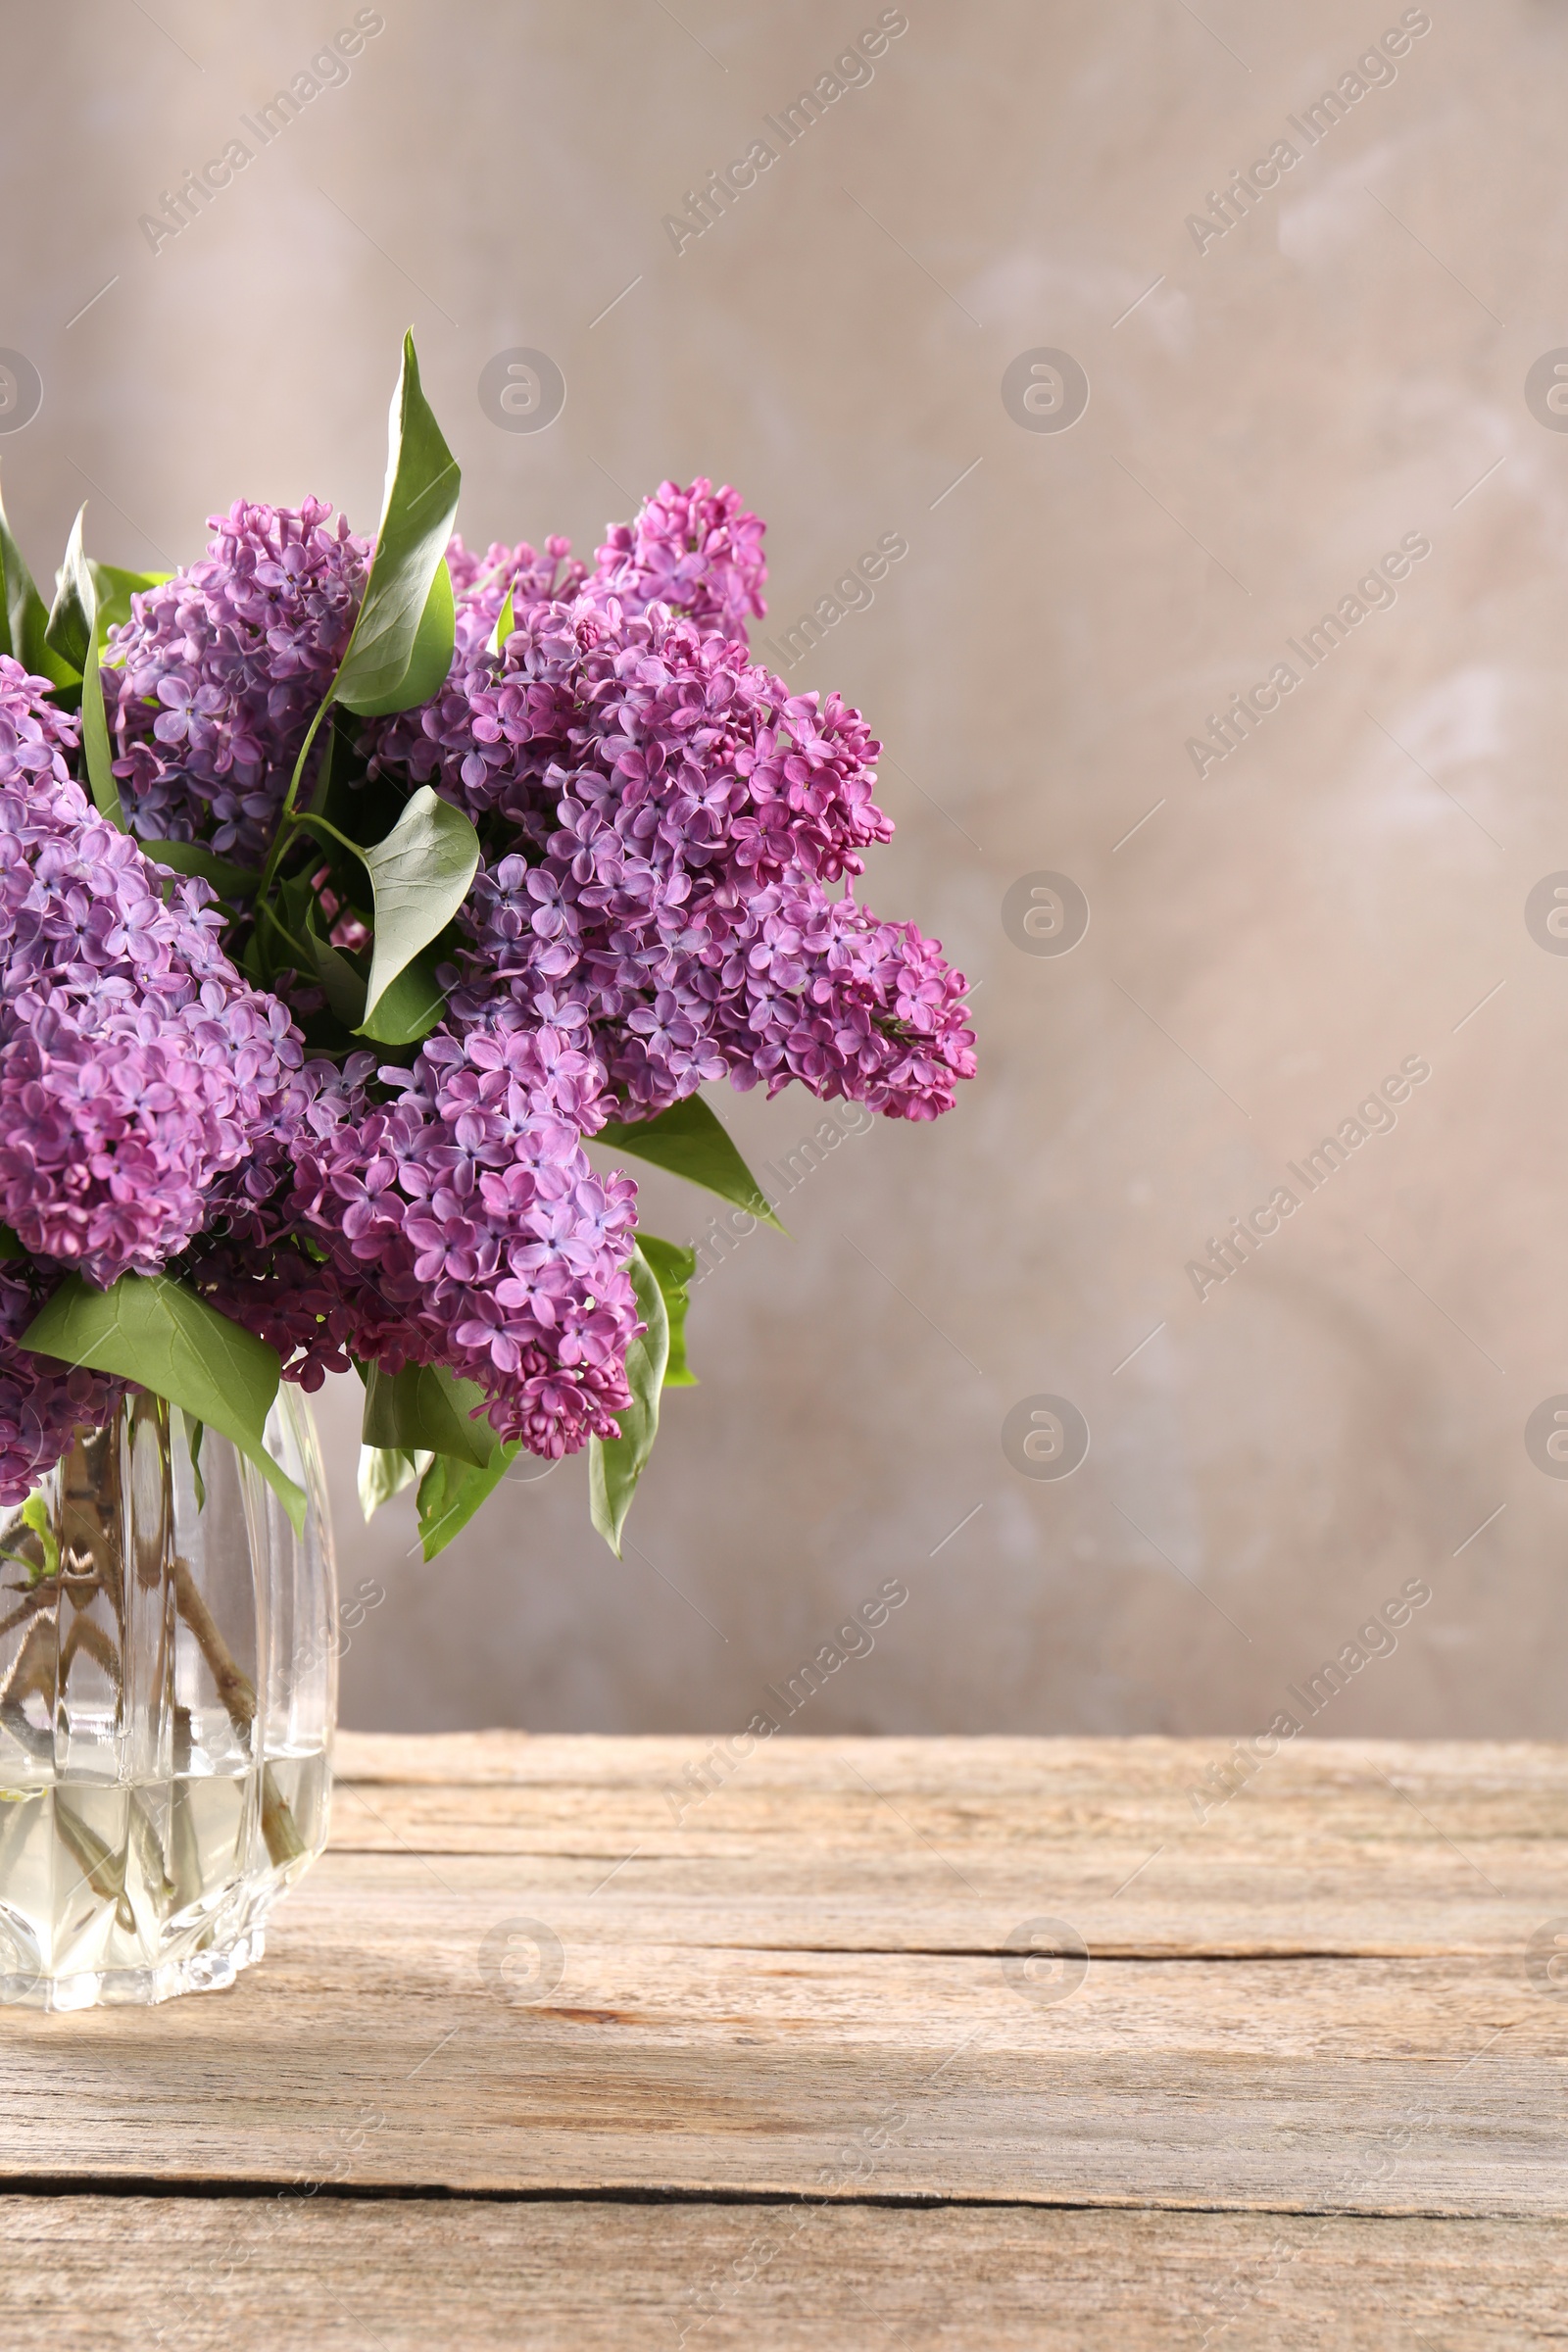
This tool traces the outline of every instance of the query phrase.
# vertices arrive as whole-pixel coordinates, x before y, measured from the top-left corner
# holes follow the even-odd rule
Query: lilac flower
[[[355,1361],[378,1361],[391,1335],[404,1331],[400,1318],[378,1309],[373,1292],[346,1285],[334,1265],[318,1261],[294,1234],[280,1226],[265,1243],[247,1238],[244,1229],[209,1228],[183,1261],[183,1277],[212,1306],[272,1347],[278,1354],[283,1377],[311,1393],[319,1389],[328,1373],[350,1373]]]
[[[75,727],[43,700],[47,685],[0,657],[0,1215],[30,1252],[75,1270],[102,1288],[128,1270],[152,1274],[186,1245],[223,1196],[222,1179],[244,1169],[271,1134],[302,1047],[282,1005],[242,982],[220,946],[220,918],[204,882],[175,881],[166,905],[158,875],[132,841],[98,815],[64,769]]]
[[[551,1457],[579,1447],[590,1434],[615,1435],[613,1413],[629,1401],[623,1375],[624,1348],[640,1326],[624,1263],[631,1250],[633,1184],[595,1177],[578,1142],[605,1118],[597,1071],[550,1032],[528,1030],[510,1004],[461,1041],[438,1031],[410,1069],[375,1067],[372,1054],[354,1054],[342,1070],[314,1060],[294,1075],[277,1127],[287,1138],[284,1178],[275,1151],[188,1252],[180,1270],[211,1303],[278,1349],[285,1377],[311,1390],[357,1359],[395,1372],[408,1363],[437,1363],[483,1386],[494,1400],[489,1418],[500,1433]]]
[[[506,819],[515,847],[482,868],[460,922],[469,942],[452,1013],[459,1024],[483,1016],[500,992],[593,1054],[627,1113],[648,1116],[724,1074],[739,1088],[800,1080],[824,1099],[845,1094],[892,1116],[929,1117],[952,1104],[956,1083],[975,1067],[960,979],[912,926],[881,923],[851,898],[830,900],[826,886],[862,870],[862,850],[892,834],[872,797],[877,745],[858,714],[836,697],[795,696],[738,644],[654,606],[639,619],[583,596],[527,610],[498,659],[482,646],[456,661],[445,690],[428,706],[370,729],[371,772],[433,785],[479,819]]]
[[[667,479],[644,506],[633,523],[610,525],[608,541],[597,550],[596,571],[585,592],[600,605],[613,598],[627,616],[639,616],[656,602],[689,617],[701,631],[745,643],[748,618],[766,613],[761,592],[767,569],[760,546],[765,524],[743,507],[739,494],[727,485],[714,492],[709,479],[701,476],[685,490]]]
[[[598,1068],[557,1031],[529,1025],[516,1006],[504,1002],[460,1037],[438,1030],[409,1068],[385,1067],[377,1074],[389,1100],[370,1102],[371,1054],[352,1056],[339,1081],[344,1116],[307,1121],[292,1147],[295,1175],[288,1221],[326,1255],[351,1321],[368,1298],[382,1317],[372,1352],[390,1372],[407,1362],[438,1361],[487,1389],[495,1430],[549,1457],[579,1448],[589,1435],[615,1436],[614,1412],[629,1402],[623,1368],[626,1346],[641,1327],[625,1263],[632,1248],[634,1186],[625,1178],[599,1179],[579,1143],[606,1117]]]
[[[458,648],[460,663],[482,651],[510,592],[517,621],[538,607],[582,597],[603,609],[613,600],[622,613],[637,618],[655,601],[691,619],[701,632],[745,641],[748,619],[766,613],[761,591],[767,572],[760,545],[765,526],[727,485],[716,491],[702,476],[685,489],[666,479],[630,523],[610,524],[592,573],[571,556],[568,538],[547,537],[542,558],[526,541],[514,548],[493,543],[481,559],[455,536],[447,552],[459,612]]]
[[[285,1376],[309,1388],[350,1363],[441,1364],[482,1388],[495,1431],[552,1458],[615,1431],[638,1311],[629,1275],[635,1186],[594,1174],[582,1147],[610,1115],[648,1116],[714,1079],[849,1096],[892,1116],[934,1117],[975,1066],[960,978],[912,925],[879,921],[852,895],[866,850],[892,833],[874,799],[877,742],[839,696],[797,695],[748,655],[746,623],[763,612],[762,525],[731,488],[664,483],[632,523],[612,526],[590,571],[562,540],[448,552],[459,612],[447,685],[421,710],[366,725],[370,775],[406,789],[429,781],[480,824],[486,858],[461,916],[448,1017],[406,1065],[308,1059],[285,1004],[245,981],[223,953],[220,913],[206,883],[161,875],[71,780],[77,730],[17,663],[0,657],[0,1215],[26,1254],[0,1262],[0,1501],[21,1499],[80,1419],[102,1418],[122,1387],[25,1355],[19,1337],[67,1267],[98,1285],[166,1268],[277,1349]],[[136,598],[102,674],[123,806],[142,840],[195,840],[253,866],[265,859],[300,745],[348,646],[370,551],[312,499],[296,512],[236,504],[199,564]],[[365,908],[333,897],[324,866],[314,882],[335,947],[363,952]],[[509,598],[514,625],[498,653],[490,645]]]
[[[81,1367],[73,1368],[24,1349],[18,1343],[58,1283],[21,1261],[0,1262],[0,1507],[11,1508],[26,1499],[42,1476],[60,1459],[77,1426],[99,1427],[110,1416],[123,1393],[124,1384]]]
[[[254,866],[264,858],[295,760],[345,650],[362,598],[370,550],[341,518],[329,529],[330,506],[309,498],[297,512],[236,502],[227,517],[213,517],[208,558],[132,600],[132,619],[111,633],[110,663],[102,672],[122,801],[132,828],[142,839],[201,840],[220,854]]]
[[[570,557],[569,538],[547,536],[543,557],[526,541],[514,548],[493,542],[483,557],[468,552],[460,534],[449,543],[447,558],[458,609],[457,634],[459,659],[479,654],[493,632],[509,594],[516,613],[577,594],[587,576],[585,564]]]

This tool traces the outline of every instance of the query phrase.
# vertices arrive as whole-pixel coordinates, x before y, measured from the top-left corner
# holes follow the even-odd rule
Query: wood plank
[[[1068,1998],[1041,2003],[999,1956],[725,1950],[629,1939],[611,1911],[583,1931],[559,1912],[562,1976],[543,2002],[516,2002],[479,1965],[485,1936],[509,1919],[541,1918],[535,1886],[474,1857],[441,1857],[444,1886],[416,1857],[333,1855],[306,1882],[280,1919],[273,1956],[229,1993],[150,2012],[107,2011],[57,2020],[15,2011],[0,2020],[6,2129],[0,2175],[343,2181],[470,2189],[818,2193],[825,2176],[845,2192],[1250,2207],[1544,2216],[1568,2213],[1568,2159],[1559,2126],[1568,2084],[1568,2007],[1494,1959],[1093,1962]]]
[[[64,2019],[0,2013],[1,2178],[296,2181],[511,2192],[902,2195],[1070,2204],[1550,2217],[1568,2214],[1568,2162],[1559,2126],[1568,2072],[1568,2004],[1525,1965],[1527,1935],[1568,1901],[1568,1758],[1558,1748],[1335,1743],[1288,1750],[1207,1823],[1188,1803],[1199,1743],[1172,1741],[776,1741],[676,1824],[662,1791],[690,1743],[487,1736],[430,1742],[347,1740],[333,1849],[277,1915],[270,1960],[224,1996]],[[1043,1914],[1081,1934],[1088,1971],[1045,1986],[1008,1940]],[[507,1949],[528,1966],[553,1953],[548,1984],[497,1973]]]
[[[1069,1921],[1097,1953],[1519,1953],[1544,1920],[1568,1910],[1568,1749],[1525,1744],[1302,1741],[1274,1757],[1232,1800],[1200,1823],[1190,1800],[1210,1761],[1231,1753],[1227,1743],[1180,1740],[774,1740],[674,1818],[694,1742],[483,1734],[422,1742],[360,1736],[345,1740],[333,1837],[339,1850],[528,1856],[542,1903],[572,1907],[615,1872],[601,1901],[648,1939],[872,1949],[995,1950],[1020,1921],[1044,1912]]]
[[[1211,1762],[1233,1752],[1231,1740],[1183,1737],[883,1736],[819,1739],[790,1735],[760,1741],[738,1768],[741,1779],[804,1788],[837,1785],[827,1768],[839,1754],[877,1759],[890,1786],[997,1792],[1033,1786],[1042,1773],[1118,1805],[1186,1791]],[[540,1734],[513,1730],[409,1735],[341,1731],[337,1738],[339,1776],[368,1782],[470,1786],[579,1781],[603,1786],[661,1787],[717,1744],[716,1736]],[[1349,1790],[1371,1762],[1514,1809],[1536,1791],[1568,1788],[1568,1745],[1559,1742],[1302,1739],[1284,1744],[1251,1784],[1261,1792],[1294,1776],[1298,1788]]]
[[[1219,2341],[1231,2352],[1312,2346],[1319,2352],[1376,2352],[1427,2342],[1447,2352],[1493,2352],[1560,2343],[1568,2328],[1568,2235],[1532,2223],[1390,2221],[936,2207],[318,2201],[82,2197],[0,2200],[0,2339],[15,2352],[227,2352],[248,2341],[299,2352],[420,2352],[460,2342],[471,2352],[619,2352],[627,2343],[716,2352],[842,2352],[843,2346],[903,2346],[909,2352],[1148,2352]]]

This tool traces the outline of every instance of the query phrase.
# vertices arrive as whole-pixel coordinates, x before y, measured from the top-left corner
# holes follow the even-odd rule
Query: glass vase
[[[222,1987],[264,1953],[267,1913],[325,1844],[338,1647],[335,1580],[323,1482],[308,1401],[285,1385],[268,1420],[267,1447],[309,1497],[303,1535],[297,1535],[274,1492],[232,1444],[148,1394],[131,1395],[104,1427],[83,1432],[24,1506],[0,1514],[0,2001],[64,2012],[110,2002],[152,2004],[185,1991]]]

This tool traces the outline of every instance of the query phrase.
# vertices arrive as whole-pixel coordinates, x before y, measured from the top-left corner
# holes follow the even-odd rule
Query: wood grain
[[[775,1740],[760,1747],[709,1795],[682,1788],[682,1774],[712,1742],[539,1738],[489,1733],[420,1742],[362,1736],[344,1741],[333,1844],[341,1851],[529,1857],[531,1880],[560,1901],[592,1895],[609,1870],[617,1876],[595,1900],[659,1938],[880,1949],[995,1949],[1018,1920],[1044,1911],[1071,1920],[1096,1952],[1130,1954],[1519,1952],[1544,1918],[1568,1907],[1568,1750],[1538,1745],[1300,1741],[1266,1763],[1240,1794],[1200,1823],[1191,1796],[1230,1742],[1160,1740]]]
[[[740,2298],[721,2294],[691,2340],[762,2346],[826,2343],[1154,2345],[1224,2329],[1225,2342],[1514,2344],[1563,2332],[1568,2206],[1568,2004],[1529,1938],[1568,1913],[1568,1753],[1541,1746],[1300,1742],[1202,1819],[1191,1798],[1228,1743],[1158,1740],[771,1741],[705,1793],[685,1774],[709,1743],[485,1735],[431,1740],[345,1739],[330,1852],[276,1915],[269,1960],[225,1995],[63,2019],[0,2011],[0,2181],[41,2192],[3,2199],[0,2342],[61,2344],[57,2287],[91,2312],[108,2246],[130,2312],[182,2249],[196,2342],[233,2341],[272,2294],[289,2344],[431,2343],[442,2310],[476,2343],[678,2341],[688,2292],[788,2219],[789,2241]],[[1081,1960],[1028,1958],[1024,1929],[1063,1922]]]
[[[1509,2352],[1560,2343],[1568,2328],[1568,2242],[1562,2231],[1528,2223],[1339,2220],[949,2207],[925,2211],[868,2206],[180,2200],[0,2199],[0,2340],[28,2352],[229,2352],[247,2342],[296,2352],[622,2352],[631,2345],[666,2352],[838,2352],[865,2346],[907,2352],[1170,2352],[1221,2343],[1227,2352]]]

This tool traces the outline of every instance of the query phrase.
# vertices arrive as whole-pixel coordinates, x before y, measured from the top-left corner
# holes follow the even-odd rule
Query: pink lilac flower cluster
[[[570,600],[513,601],[516,626],[496,655],[486,626],[463,623],[447,688],[426,707],[370,728],[371,773],[432,785],[479,821],[501,819],[501,855],[486,860],[462,920],[469,943],[452,1010],[459,1022],[480,1015],[501,987],[530,1013],[590,1043],[624,1109],[651,1116],[716,1076],[775,1091],[796,1078],[823,1098],[845,1094],[888,1115],[928,1119],[952,1104],[956,1083],[975,1068],[960,978],[912,925],[887,923],[826,886],[862,871],[861,852],[893,830],[872,798],[877,745],[858,714],[836,697],[795,696],[730,634],[743,602],[760,610],[753,522],[699,483],[690,495],[664,488],[661,517],[722,506],[717,584],[699,595],[662,527],[600,551],[601,573]],[[648,590],[673,576],[702,617],[677,617]]]
[[[0,658],[0,1213],[24,1254],[0,1258],[0,1501],[20,1500],[79,1421],[101,1417],[118,1387],[24,1352],[19,1337],[67,1269],[97,1285],[167,1267],[278,1349],[285,1375],[310,1387],[348,1363],[439,1364],[482,1387],[496,1432],[549,1457],[615,1433],[638,1308],[629,1275],[635,1186],[594,1174],[581,1146],[612,1116],[648,1117],[713,1078],[849,1096],[892,1116],[934,1117],[974,1065],[960,978],[912,925],[881,922],[853,897],[864,851],[892,832],[873,796],[878,743],[839,697],[796,696],[748,654],[746,624],[764,610],[760,523],[730,489],[669,483],[584,566],[563,539],[448,553],[460,610],[448,684],[424,709],[366,727],[370,774],[405,790],[428,781],[476,820],[485,857],[466,909],[447,1017],[407,1062],[308,1057],[286,1004],[245,981],[225,955],[220,910],[206,883],[162,874],[91,807],[71,775],[77,730],[16,662]],[[141,840],[189,840],[250,865],[265,858],[300,744],[348,643],[369,553],[319,501],[295,511],[236,504],[199,564],[136,598],[102,673],[122,803]],[[353,951],[364,928],[321,892],[335,941]]]
[[[488,1391],[495,1430],[548,1457],[578,1448],[590,1434],[614,1436],[614,1412],[630,1402],[623,1370],[626,1348],[640,1327],[627,1264],[635,1239],[635,1189],[628,1178],[596,1176],[580,1144],[606,1117],[597,1066],[556,1030],[527,1023],[516,1005],[505,1001],[458,1036],[438,1030],[409,1068],[378,1072],[387,1100],[371,1104],[361,1093],[374,1057],[353,1056],[342,1076],[352,1114],[297,1141],[290,1220],[326,1251],[350,1300],[368,1284],[382,1317],[376,1359],[393,1372],[405,1361],[438,1361]]]
[[[623,1371],[625,1349],[640,1327],[626,1265],[634,1240],[634,1186],[625,1177],[598,1178],[580,1145],[606,1118],[598,1071],[557,1032],[527,1027],[517,1007],[505,1003],[460,1039],[438,1030],[409,1068],[376,1067],[373,1054],[306,1065],[292,1106],[289,1183],[201,1246],[192,1274],[208,1299],[279,1349],[286,1375],[311,1389],[357,1358],[395,1373],[408,1363],[438,1363],[485,1388],[496,1432],[551,1458],[616,1430],[612,1415],[629,1401]]]
[[[18,1344],[60,1279],[19,1261],[0,1263],[0,1506],[10,1508],[25,1500],[42,1474],[59,1460],[77,1426],[98,1426],[110,1416],[124,1392],[124,1384],[81,1367],[73,1368],[26,1351]]]
[[[514,548],[494,542],[482,558],[469,552],[458,536],[447,553],[459,612],[455,671],[465,671],[492,632],[510,593],[516,615],[533,607],[583,597],[602,608],[613,599],[623,614],[637,618],[656,601],[692,619],[703,632],[744,639],[749,618],[765,614],[761,519],[744,509],[739,493],[700,477],[686,489],[666,479],[631,523],[611,524],[592,572],[570,554],[570,539],[548,536],[542,557],[526,541]]]
[[[482,557],[467,550],[460,534],[450,542],[447,559],[458,608],[456,660],[478,654],[497,623],[509,594],[516,611],[576,595],[587,576],[584,564],[570,556],[570,540],[556,536],[547,537],[542,556],[525,540],[514,548],[493,542]]]
[[[173,880],[167,904],[157,874],[132,840],[95,812],[64,766],[75,728],[39,699],[47,686],[0,657],[0,1216],[27,1250],[106,1287],[126,1271],[152,1275],[182,1250],[228,1193],[225,1176],[246,1181],[259,1141],[274,1139],[290,1076],[304,1055],[284,1006],[241,981],[220,947],[220,918],[205,882]]]
[[[591,593],[597,603],[613,599],[627,617],[638,617],[655,602],[689,617],[704,632],[744,641],[749,620],[766,613],[761,591],[767,573],[761,544],[765,526],[758,515],[743,509],[740,495],[727,485],[714,492],[709,479],[700,477],[686,490],[667,479],[644,506],[634,522],[610,525],[608,542],[599,548]]]
[[[133,599],[131,619],[112,632],[104,680],[120,793],[131,828],[144,840],[201,841],[223,857],[254,867],[266,857],[294,762],[347,646],[364,589],[370,551],[324,503],[309,498],[298,511],[236,502],[227,516],[214,516],[207,559]]]
[[[220,918],[205,883],[161,877],[135,844],[92,809],[66,766],[76,733],[18,663],[0,660],[0,1212],[28,1256],[8,1262],[0,1292],[0,1501],[18,1501],[112,1390],[13,1346],[65,1269],[104,1288],[126,1271],[149,1275],[174,1262],[209,1299],[278,1346],[291,1375],[313,1384],[353,1355],[386,1365],[434,1361],[484,1382],[498,1432],[554,1454],[615,1431],[613,1412],[627,1403],[623,1354],[639,1324],[630,1281],[633,1186],[595,1178],[578,1140],[603,1122],[598,1073],[551,1032],[525,1031],[514,1007],[459,1041],[438,1033],[409,1069],[374,1070],[374,1055],[309,1063],[284,1005],[241,980],[219,945]]]
[[[120,1392],[119,1385],[96,1374],[56,1364],[24,1351],[18,1343],[60,1278],[33,1265],[24,1257],[7,1256],[0,1264],[0,1503],[10,1506],[26,1498],[40,1467],[56,1460],[77,1422],[102,1419]],[[65,757],[76,744],[74,724],[41,699],[47,681],[30,677],[15,660],[0,657],[0,889],[9,884],[12,859],[9,835],[19,811],[24,815],[34,797],[73,791]],[[10,1012],[0,981],[0,1011]]]

